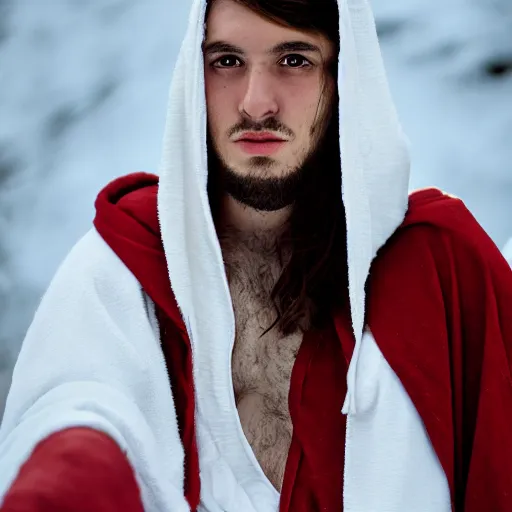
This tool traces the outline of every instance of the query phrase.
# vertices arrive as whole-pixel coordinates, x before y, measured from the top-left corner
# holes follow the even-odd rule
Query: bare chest
[[[236,338],[232,358],[232,377],[238,412],[244,433],[263,471],[277,490],[281,490],[285,467],[292,436],[292,425],[288,404],[288,399],[292,369],[302,341],[302,332],[285,337],[278,335],[276,328],[261,336],[272,323],[275,317],[273,309],[267,301],[258,296],[235,293],[233,297],[236,322]]]

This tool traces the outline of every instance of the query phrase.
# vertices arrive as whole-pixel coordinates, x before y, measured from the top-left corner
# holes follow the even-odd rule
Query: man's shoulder
[[[96,215],[94,222],[96,230],[119,260],[137,280],[140,286],[156,305],[163,310],[180,330],[185,330],[170,284],[166,259],[160,232],[158,213],[158,177],[152,174],[138,173],[116,179],[101,191],[96,202]]]
[[[408,209],[402,224],[391,238],[388,244],[398,250],[411,249],[419,259],[433,256],[438,264],[445,263],[449,253],[456,255],[459,259],[470,260],[481,265],[492,265],[504,259],[496,245],[475,218],[461,199],[435,188],[429,188],[416,191],[410,194]]]
[[[377,308],[395,294],[400,295],[400,305],[406,308],[415,305],[424,311],[434,311],[430,307],[438,306],[440,311],[445,307],[444,298],[448,300],[458,293],[468,304],[471,300],[476,311],[482,306],[482,301],[489,290],[510,295],[507,301],[512,299],[512,273],[510,267],[497,247],[460,199],[443,193],[435,188],[412,193],[408,211],[402,224],[379,252],[372,265],[369,286],[372,290],[374,307]]]
[[[478,252],[487,251],[492,247],[498,250],[488,235],[460,198],[444,192],[435,188],[427,188],[410,193],[408,210],[399,230],[421,231],[429,236],[434,242],[443,239],[448,240],[450,244],[457,246],[463,246],[469,250]]]
[[[100,191],[95,202],[96,212],[95,224],[98,228],[98,223],[111,225],[118,229],[135,222],[153,234],[159,234],[159,227],[157,209],[158,179],[156,175],[145,173],[135,173],[116,178]]]
[[[413,191],[409,197],[408,208],[403,222],[400,228],[408,228],[416,226],[427,225],[437,229],[440,232],[452,232],[454,236],[467,234],[475,229],[479,224],[467,208],[462,200],[452,195],[446,193],[436,188],[427,188]]]

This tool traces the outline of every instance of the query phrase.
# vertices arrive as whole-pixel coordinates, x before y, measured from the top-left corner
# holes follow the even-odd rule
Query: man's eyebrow
[[[313,52],[321,54],[320,48],[314,44],[303,41],[287,41],[277,45],[271,49],[269,53],[276,55],[289,52]]]
[[[229,43],[222,41],[216,41],[209,43],[203,43],[203,51],[204,55],[208,55],[216,53],[229,53],[243,55],[244,53],[243,49]]]
[[[277,45],[270,49],[269,54],[276,55],[289,52],[313,52],[321,54],[322,53],[319,47],[311,43],[303,41],[286,41]],[[243,49],[232,44],[222,41],[216,41],[209,43],[203,43],[203,51],[204,55],[210,55],[216,53],[228,53],[242,55],[245,53]]]

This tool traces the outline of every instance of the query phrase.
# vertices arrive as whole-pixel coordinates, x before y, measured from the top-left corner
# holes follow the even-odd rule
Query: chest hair
[[[276,328],[266,332],[276,318],[276,312],[270,297],[271,291],[281,271],[281,265],[273,253],[265,251],[253,252],[244,246],[229,256],[226,266],[235,315],[236,335],[232,358],[232,378],[238,412],[243,430],[262,469],[276,489],[281,489],[288,452],[292,436],[292,424],[289,412],[288,399],[292,369],[302,341],[302,333],[298,332],[284,337]]]

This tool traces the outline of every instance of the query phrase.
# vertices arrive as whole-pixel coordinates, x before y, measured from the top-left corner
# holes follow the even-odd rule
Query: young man
[[[406,146],[387,87],[372,16],[366,0],[210,0],[195,0],[173,79],[160,178],[140,173],[112,182],[98,197],[95,228],[78,243],[59,270],[29,330],[16,367],[0,436],[0,491],[3,511],[228,511],[471,512],[512,510],[512,272],[500,253],[460,201],[431,188],[408,196],[409,163]]]

